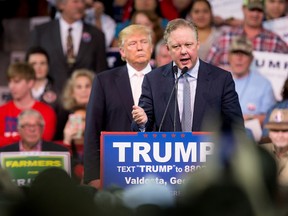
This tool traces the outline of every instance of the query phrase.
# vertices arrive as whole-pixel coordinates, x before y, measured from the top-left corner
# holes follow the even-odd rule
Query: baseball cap
[[[232,40],[229,48],[229,52],[235,52],[239,51],[244,53],[248,55],[252,55],[253,49],[252,43],[247,37],[243,36],[235,36]]]
[[[273,130],[288,130],[288,109],[279,109],[277,108],[273,110],[271,114],[268,123],[264,126],[267,128]]]
[[[264,11],[264,5],[263,0],[244,0],[243,3],[243,5],[247,7],[250,10],[254,9],[258,9]]]

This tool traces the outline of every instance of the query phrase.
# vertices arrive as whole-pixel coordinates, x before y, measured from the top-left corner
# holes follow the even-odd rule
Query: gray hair
[[[159,53],[160,49],[162,46],[166,46],[166,43],[164,39],[160,39],[162,40],[158,41],[157,45],[156,43],[155,51],[155,55],[157,55]]]
[[[18,120],[17,127],[18,129],[21,128],[22,124],[23,118],[27,116],[33,116],[39,119],[40,123],[40,124],[43,128],[45,125],[45,121],[41,113],[36,110],[32,109],[25,109],[27,110],[23,110],[18,116]]]

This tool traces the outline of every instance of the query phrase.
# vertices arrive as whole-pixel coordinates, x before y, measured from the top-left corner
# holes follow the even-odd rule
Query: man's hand
[[[132,117],[135,122],[140,126],[141,125],[145,125],[148,120],[147,116],[143,108],[140,107],[136,105],[133,105],[132,110]]]
[[[88,183],[88,185],[89,185],[97,189],[100,189],[100,179],[95,179],[97,180],[93,180]]]

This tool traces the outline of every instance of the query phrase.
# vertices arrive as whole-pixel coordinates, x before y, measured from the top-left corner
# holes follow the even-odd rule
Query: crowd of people
[[[10,205],[0,206],[0,211],[7,215],[17,215],[20,211],[33,214],[52,215],[52,196],[59,194],[65,201],[61,202],[72,216],[82,213],[89,215],[97,213],[105,215],[120,214],[124,216],[135,214],[169,215],[178,212],[194,211],[199,215],[287,215],[288,209],[285,205],[288,199],[288,175],[286,170],[288,153],[288,77],[284,81],[280,101],[276,96],[271,80],[252,68],[255,52],[288,54],[288,42],[277,32],[265,29],[263,23],[288,17],[288,0],[245,0],[241,7],[243,18],[222,18],[213,14],[213,1],[205,0],[57,0],[49,2],[50,21],[36,26],[31,31],[31,36],[24,60],[10,64],[6,71],[10,95],[5,103],[0,105],[0,152],[15,152],[44,151],[69,152],[71,156],[71,176],[56,169],[48,169],[36,177],[29,188],[14,188],[7,176],[0,181],[4,199],[13,203],[17,210],[12,210]],[[215,162],[208,168],[189,176],[180,196],[176,198],[160,189],[167,205],[163,206],[152,201],[133,207],[129,206],[136,199],[130,191],[122,188],[102,190],[101,185],[100,144],[102,131],[174,132],[205,131],[217,132],[221,136],[233,136],[233,158],[227,156],[225,166],[212,179],[209,173],[212,168],[218,169]],[[211,209],[206,211],[202,204],[216,202],[221,208],[211,204]],[[39,208],[31,209],[25,205],[39,202]],[[158,193],[147,188],[142,188],[143,194]],[[230,209],[223,209],[224,205],[234,202]],[[255,179],[248,178],[252,172]],[[112,62],[109,57],[112,51],[113,55]],[[247,165],[247,171],[240,168]],[[260,127],[260,135],[255,134]],[[221,138],[218,142],[228,142]],[[51,185],[45,189],[44,184]],[[231,191],[233,196],[228,196]]]

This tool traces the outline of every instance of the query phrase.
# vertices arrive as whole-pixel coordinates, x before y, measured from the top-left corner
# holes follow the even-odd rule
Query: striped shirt
[[[236,36],[246,36],[243,27],[232,27],[223,31],[222,35],[218,39],[218,40],[214,42],[210,50],[206,60],[209,63],[222,67],[226,67],[229,65],[228,60],[229,47],[231,42],[232,38]],[[273,52],[280,53],[288,53],[288,45],[276,34],[263,28],[261,32],[257,36],[253,38],[252,42],[254,50],[257,51]]]

